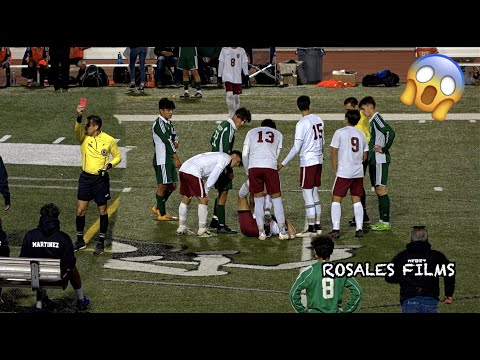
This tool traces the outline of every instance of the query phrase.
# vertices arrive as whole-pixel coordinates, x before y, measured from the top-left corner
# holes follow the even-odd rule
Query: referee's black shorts
[[[99,175],[94,175],[83,172],[80,175],[78,188],[77,195],[77,200],[87,201],[94,200],[97,205],[105,205],[110,198],[110,192],[109,175],[107,171],[103,176]]]

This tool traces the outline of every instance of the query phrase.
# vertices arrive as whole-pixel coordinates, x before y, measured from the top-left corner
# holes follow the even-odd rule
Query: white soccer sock
[[[308,219],[308,224],[313,226],[315,222],[315,207],[313,197],[313,193],[312,189],[302,189],[302,194],[304,199],[305,205],[306,215]]]
[[[83,302],[84,297],[84,293],[82,288],[78,289],[75,289],[75,292],[78,300],[82,300]]]
[[[356,230],[361,230],[363,226],[363,207],[361,203],[362,202],[358,202],[354,204],[353,203],[355,221],[356,225]]]
[[[254,207],[255,219],[259,230],[264,229],[264,197],[255,197],[254,200],[255,205]]]
[[[234,113],[239,107],[240,109],[240,99],[238,94],[234,95],[233,94],[234,106]]]
[[[271,209],[272,207],[272,199],[270,195],[266,195],[265,198],[265,209]]]
[[[182,202],[181,202],[179,206],[179,227],[183,227],[182,228],[186,226],[187,217],[188,209],[188,205],[187,205]]]
[[[272,198],[272,201],[276,218],[280,228],[281,229],[285,227],[285,218],[282,200],[281,196],[277,198]]]
[[[312,192],[315,208],[315,222],[316,224],[320,224],[321,222],[321,206],[319,197],[318,192],[318,187],[314,187],[313,190],[313,194]]]
[[[198,207],[198,213],[199,225],[199,229],[206,229],[206,226],[208,214],[208,206],[203,204],[199,204]]]
[[[248,179],[241,187],[239,191],[239,197],[243,198],[247,198],[249,191],[249,184]]]
[[[234,103],[234,96],[232,91],[227,91],[226,94],[226,99],[227,107],[229,114],[230,118],[231,117],[233,116],[235,112]]]
[[[331,207],[331,214],[332,226],[333,230],[338,230],[340,229],[341,209],[341,204],[338,202],[332,202]]]

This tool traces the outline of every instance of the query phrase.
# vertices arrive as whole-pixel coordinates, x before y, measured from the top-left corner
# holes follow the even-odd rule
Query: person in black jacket
[[[60,230],[60,223],[59,218],[60,210],[55,204],[50,203],[43,206],[40,211],[40,218],[38,227],[32,230],[28,231],[24,237],[19,257],[60,259],[62,275],[66,281],[70,280],[70,283],[74,289],[78,300],[77,305],[78,308],[85,309],[91,300],[84,294],[82,287],[80,274],[76,266],[76,259],[74,255],[73,243],[69,235]],[[43,299],[48,299],[45,291]],[[42,303],[40,302],[37,307]]]
[[[157,66],[155,76],[156,87],[159,88],[163,87],[164,85],[168,85],[173,84],[177,86],[181,86],[181,74],[178,68],[178,47],[155,47],[154,52],[157,57]],[[171,73],[171,79],[166,78],[165,73],[167,67],[167,73]],[[173,68],[173,72],[169,69]]]
[[[426,226],[413,226],[411,232],[411,240],[406,246],[406,250],[402,251],[395,256],[392,261],[394,264],[394,272],[392,276],[386,275],[385,280],[390,283],[396,283],[400,284],[400,302],[403,313],[434,313],[438,312],[439,293],[439,277],[444,276],[445,297],[443,302],[450,305],[453,301],[453,296],[455,285],[455,263],[449,261],[445,255],[439,251],[431,249],[431,245],[428,240],[428,231]]]
[[[2,221],[0,218],[0,257],[9,257],[10,255],[10,250],[9,245],[7,240],[7,236],[2,227]],[[0,288],[0,304],[4,303],[3,302],[1,298],[2,290],[2,288]]]
[[[5,211],[9,210],[11,206],[11,199],[8,182],[8,174],[2,158],[0,155],[0,195],[1,193],[4,199]]]

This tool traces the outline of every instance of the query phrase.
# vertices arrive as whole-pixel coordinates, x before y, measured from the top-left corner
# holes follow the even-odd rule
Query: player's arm
[[[223,47],[222,49],[219,56],[218,74],[219,77],[222,77],[224,66],[225,57]]]
[[[242,69],[245,76],[247,76],[249,75],[248,66],[248,59],[244,50],[242,53],[242,60],[241,58],[242,64]]]
[[[77,118],[75,124],[74,130],[76,138],[78,139],[80,143],[82,143],[85,137],[85,131],[83,127],[82,126],[82,120],[84,107],[78,105],[76,110],[77,112]]]
[[[313,268],[309,267],[298,276],[289,293],[291,305],[297,313],[309,313],[308,309],[302,304],[301,298],[301,294],[302,290],[306,288],[306,281],[309,276],[313,273]]]
[[[242,160],[243,166],[248,176],[248,169],[249,153],[250,149],[249,144],[249,138],[248,133],[245,141],[244,144],[242,151]]]
[[[347,278],[346,282],[345,283],[345,287],[350,291],[350,295],[349,299],[347,303],[343,308],[343,312],[353,312],[358,306],[360,302],[362,293],[362,290],[355,278]]]
[[[113,161],[110,162],[111,166],[107,168],[109,168],[113,167],[117,165],[121,162],[122,158],[121,153],[118,146],[117,142],[113,139],[113,140],[111,143],[110,149],[110,153],[113,159],[111,160]]]
[[[208,194],[208,190],[212,187],[214,186],[220,175],[225,169],[226,166],[225,165],[222,160],[222,164],[217,164],[209,176],[205,185],[205,190]]]
[[[287,156],[281,163],[279,167],[280,170],[282,166],[286,166],[288,162],[292,160],[295,155],[301,150],[303,144],[303,140],[304,138],[302,129],[298,123],[297,123],[296,127],[294,144],[293,145]]]
[[[382,149],[382,153],[386,153],[389,149],[393,143],[396,134],[395,133],[393,129],[384,121],[378,118],[375,119],[375,124],[376,130],[380,131],[385,137],[385,144],[383,148]],[[381,122],[383,126],[379,126],[377,122]]]
[[[167,130],[161,123],[160,125],[161,119],[157,119],[156,124],[155,122],[154,130],[155,134],[159,137],[165,145],[166,150],[167,154],[172,155],[176,153],[176,149],[174,144],[170,137],[170,134],[167,134]]]
[[[331,160],[332,170],[333,168],[333,172],[336,176],[337,171],[338,159],[338,148],[332,147]]]

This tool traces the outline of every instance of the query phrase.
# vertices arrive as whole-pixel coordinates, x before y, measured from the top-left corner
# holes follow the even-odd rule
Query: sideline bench
[[[65,290],[68,285],[68,281],[64,281],[62,278],[60,263],[60,259],[28,258],[0,257],[0,288],[30,288],[34,291],[36,291],[37,301],[42,301],[42,289],[60,289]]]

